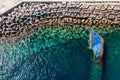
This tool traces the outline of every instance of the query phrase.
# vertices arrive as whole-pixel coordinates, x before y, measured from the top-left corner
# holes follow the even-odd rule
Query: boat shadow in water
[[[102,80],[114,80],[112,79],[116,80],[119,80],[120,78],[119,74],[120,70],[119,72],[120,64],[120,60],[119,62],[120,58],[120,47],[119,49],[120,45],[120,31],[115,31],[111,33],[106,35],[105,37],[104,35],[105,41],[105,49],[103,63],[104,61],[103,65]]]
[[[108,55],[108,46],[105,42],[104,49],[104,55],[103,60],[103,64],[102,68],[103,66],[102,71],[102,80],[107,80],[105,78],[106,70],[107,66],[106,68],[106,59]]]

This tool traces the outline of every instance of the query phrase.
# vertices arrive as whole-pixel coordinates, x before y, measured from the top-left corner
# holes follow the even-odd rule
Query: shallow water
[[[1,59],[0,70],[1,74],[0,75],[0,79],[5,80],[112,80],[116,80],[120,79],[119,74],[119,69],[120,65],[119,58],[120,60],[119,53],[120,49],[115,46],[120,46],[119,41],[120,37],[118,35],[120,34],[119,30],[118,32],[113,32],[112,35],[109,31],[105,31],[103,35],[101,30],[104,30],[102,29],[96,28],[95,31],[100,34],[105,38],[105,54],[103,68],[95,63],[92,52],[88,48],[87,39],[88,41],[88,29],[82,28],[80,26],[74,25],[64,26],[66,27],[56,26],[46,26],[38,28],[35,32],[23,39],[18,40],[16,43],[14,43],[0,44],[0,55]]]

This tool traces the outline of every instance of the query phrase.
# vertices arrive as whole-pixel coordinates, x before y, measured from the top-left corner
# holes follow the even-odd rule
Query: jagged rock
[[[14,34],[18,32],[14,30],[13,30],[9,32],[12,34]]]
[[[113,10],[115,10],[119,11],[120,10],[120,6],[116,5],[115,5]]]
[[[76,15],[76,18],[79,18],[80,16],[80,14],[78,12]]]
[[[2,32],[2,29],[0,29],[0,32]]]
[[[66,11],[65,16],[69,16],[70,18],[71,13],[67,12]]]
[[[107,19],[112,20],[116,19],[115,18],[115,16],[113,15],[109,15],[108,14]]]
[[[7,31],[12,31],[12,28],[6,28]]]
[[[94,19],[96,18],[96,14],[92,14],[88,17]]]
[[[82,18],[83,16],[83,19],[87,19],[89,16],[89,14],[85,13],[87,14],[83,14]]]
[[[120,15],[117,15],[117,21],[120,21]]]
[[[102,19],[102,15],[97,15],[96,18],[98,20]]]
[[[71,13],[71,17],[76,17],[76,13]]]
[[[95,7],[95,10],[100,10],[101,9],[101,5],[99,5]]]
[[[6,13],[7,15],[0,16],[0,27],[2,27],[2,31],[0,30],[2,34],[8,34],[10,30],[13,34],[17,32],[18,32],[18,28],[21,32],[23,29],[23,27],[35,24],[36,23],[43,24],[48,23],[50,22],[45,20],[49,19],[61,19],[61,21],[59,20],[59,23],[64,23],[64,21],[62,21],[62,18],[69,17],[75,18],[75,23],[77,22],[76,18],[78,18],[82,21],[80,22],[83,23],[90,22],[86,19],[91,19],[93,23],[97,22],[105,24],[109,21],[113,21],[113,23],[118,24],[119,24],[120,19],[119,14],[120,16],[120,5],[119,3],[115,3],[110,5],[110,3],[104,3],[102,4],[98,2],[93,3],[89,2],[88,3],[86,2],[83,3],[79,2],[64,2],[58,3],[60,2],[54,2],[49,4],[44,2],[45,3],[42,3],[26,2],[22,4],[17,6],[10,11]],[[51,20],[50,23],[52,24],[57,21],[54,20]],[[40,22],[39,20],[43,20],[45,21]],[[105,23],[102,22],[105,21]],[[95,20],[97,21],[94,21]],[[91,25],[91,22],[90,23]]]

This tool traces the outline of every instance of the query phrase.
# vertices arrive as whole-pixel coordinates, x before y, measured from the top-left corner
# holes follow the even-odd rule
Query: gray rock
[[[7,31],[12,31],[12,28],[6,28]]]

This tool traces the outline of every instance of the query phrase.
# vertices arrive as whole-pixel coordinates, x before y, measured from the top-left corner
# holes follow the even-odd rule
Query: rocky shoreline
[[[0,36],[3,37],[14,37],[20,35],[24,35],[24,33],[27,29],[28,31],[31,30],[38,25],[51,24],[57,24],[62,25],[68,23],[78,24],[79,25],[84,24],[88,26],[89,27],[91,27],[91,25],[101,26],[105,26],[120,25],[120,2],[22,2],[22,3],[16,6],[9,11],[1,15],[0,16]],[[22,32],[23,34],[21,34]]]

